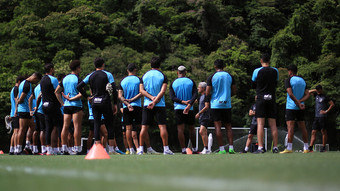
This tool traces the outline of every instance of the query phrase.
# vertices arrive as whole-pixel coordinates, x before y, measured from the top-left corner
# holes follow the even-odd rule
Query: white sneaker
[[[135,149],[133,152],[130,152],[130,155],[135,155],[136,153]]]
[[[137,150],[137,155],[143,155],[145,153],[142,151]]]
[[[211,154],[211,151],[204,148],[200,153],[201,154]]]
[[[147,152],[147,154],[161,154],[157,152],[151,148],[152,149],[148,149]]]
[[[166,152],[165,150],[163,154],[166,155],[174,155],[174,154],[171,150],[167,150]]]

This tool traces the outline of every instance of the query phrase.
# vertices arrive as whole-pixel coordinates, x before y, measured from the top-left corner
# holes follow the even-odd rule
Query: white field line
[[[106,181],[110,183],[132,183],[145,184],[151,186],[155,186],[170,187],[179,189],[208,190],[233,190],[237,191],[241,190],[254,191],[273,190],[280,191],[295,190],[302,191],[300,190],[317,191],[321,190],[326,191],[339,191],[339,186],[327,184],[323,186],[317,183],[313,184],[292,183],[261,181],[246,179],[214,179],[207,177],[202,177],[170,176],[163,176],[147,175],[145,174],[140,176],[131,174],[117,173],[99,173],[94,171],[90,171],[71,169],[59,169],[35,167],[23,166],[23,167],[3,165],[0,165],[1,172],[14,173],[25,173],[29,175],[44,176],[53,176],[62,178],[83,179],[87,181]]]

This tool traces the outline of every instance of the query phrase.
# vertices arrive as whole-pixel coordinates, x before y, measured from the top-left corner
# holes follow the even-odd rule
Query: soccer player
[[[100,134],[101,120],[102,114],[104,117],[105,125],[107,129],[108,133],[109,145],[109,152],[114,152],[112,143],[114,139],[115,135],[115,128],[113,123],[114,119],[114,116],[117,112],[117,93],[115,84],[114,79],[112,74],[104,70],[105,66],[104,59],[102,58],[95,58],[94,63],[96,70],[87,76],[78,84],[77,88],[80,93],[86,98],[90,101],[92,109],[94,120],[94,132],[95,144],[100,144]],[[84,89],[83,89],[86,84],[89,84],[92,94],[90,98]],[[113,98],[113,106],[110,98],[110,92],[112,92]]]
[[[29,105],[29,99],[32,93],[32,85],[30,84],[35,84],[39,82],[41,78],[41,74],[39,73],[34,73],[29,77],[21,82],[18,89],[17,104],[16,111],[19,117],[19,133],[17,141],[18,145],[18,154],[22,154],[22,150],[23,140],[24,140],[27,129],[30,124],[31,115],[30,114],[31,111]]]
[[[292,65],[287,68],[288,72],[289,78],[285,80],[285,87],[287,91],[286,114],[286,121],[288,132],[288,140],[287,147],[284,151],[280,152],[281,154],[288,153],[292,153],[292,143],[294,136],[294,130],[295,122],[297,122],[298,126],[302,132],[302,136],[304,143],[303,153],[308,153],[308,136],[304,119],[304,111],[305,107],[304,103],[309,97],[309,92],[307,88],[306,83],[303,78],[297,76],[297,70],[298,70],[296,65]]]
[[[249,116],[252,117],[251,126],[250,124],[250,129],[249,131],[247,140],[246,145],[243,151],[239,152],[242,153],[247,153],[249,150],[249,148],[251,144],[253,137],[253,136],[257,134],[257,120],[255,116],[256,112],[256,104],[253,104],[249,110]],[[256,95],[255,97],[255,102],[256,100]]]
[[[311,140],[309,148],[309,152],[313,152],[313,147],[316,137],[316,133],[321,130],[322,136],[322,142],[323,146],[320,151],[321,152],[325,152],[326,150],[325,146],[326,146],[328,136],[327,133],[327,128],[326,124],[327,120],[327,115],[331,109],[335,106],[334,102],[327,96],[324,94],[323,89],[321,85],[317,85],[315,89],[309,91],[310,94],[314,94],[315,98],[315,118],[313,124],[312,132],[311,136]]]
[[[72,120],[73,120],[74,134],[74,142],[76,154],[80,154],[82,150],[81,143],[81,127],[83,114],[82,110],[82,106],[81,95],[77,89],[77,86],[80,81],[79,76],[81,69],[81,64],[79,60],[73,60],[69,65],[71,70],[71,74],[67,75],[58,86],[55,92],[56,96],[58,99],[60,104],[64,106],[64,118],[63,127],[61,135],[62,149],[62,154],[69,155],[68,146],[67,147],[68,140],[69,128]],[[63,91],[66,99],[64,104],[61,93]]]
[[[210,115],[210,104],[209,102],[205,102],[205,95],[207,84],[206,82],[200,82],[198,86],[198,93],[202,94],[201,95],[199,99],[199,111],[195,116],[196,119],[199,119],[200,129],[199,133],[200,133],[203,142],[204,148],[200,154],[210,154],[211,152],[208,148],[208,140],[207,129],[210,125],[211,124]]]
[[[94,136],[94,119],[91,105],[89,101],[88,102],[89,116],[88,121],[89,119],[90,126],[88,138],[87,145],[87,153],[88,153],[92,145],[92,141]],[[104,147],[105,148],[107,144],[108,134],[107,130],[105,126],[103,114],[101,118],[100,135],[101,139],[101,143]]]
[[[12,122],[13,133],[11,138],[10,151],[9,153],[10,155],[17,154],[17,145],[18,145],[17,141],[18,137],[17,139],[19,128],[19,119],[15,112],[16,108],[18,91],[19,84],[25,79],[21,76],[16,77],[16,81],[15,85],[12,89],[10,93],[11,107],[10,118]]]
[[[58,135],[61,130],[62,122],[63,118],[60,107],[62,107],[61,106],[55,94],[55,89],[57,88],[58,84],[58,79],[52,75],[54,75],[54,65],[49,63],[44,65],[45,75],[42,79],[40,84],[41,88],[43,107],[43,111],[45,116],[46,130],[46,141],[47,151],[46,155],[52,155],[55,153],[53,152],[51,143],[52,143],[51,139],[52,131],[58,131]]]
[[[182,154],[186,154],[186,150],[185,139],[184,133],[185,125],[187,125],[189,129],[189,133],[192,144],[196,143],[195,133],[194,128],[195,120],[195,116],[193,112],[193,104],[197,98],[197,88],[195,82],[186,76],[187,71],[184,66],[179,66],[177,72],[178,78],[171,83],[169,88],[170,98],[174,102],[175,116],[177,125],[179,142],[182,149]],[[193,153],[197,153],[196,147],[193,146]]]
[[[136,76],[137,70],[136,64],[130,63],[127,68],[128,76],[122,79],[121,84],[120,82],[119,90],[118,94],[119,98],[123,104],[123,122],[125,126],[126,130],[126,137],[130,153],[135,154],[136,152],[133,146],[133,137],[132,133],[133,127],[140,127],[141,123],[142,116],[141,99],[142,94],[139,91],[139,84],[141,83],[141,79]],[[136,139],[137,133],[135,130],[134,133]],[[140,147],[137,143],[136,148]]]
[[[222,70],[225,66],[224,62],[218,58],[214,63],[214,65],[216,72],[208,77],[207,83],[206,94],[206,102],[210,102],[211,111],[211,115],[214,122],[215,130],[217,139],[219,146],[219,150],[220,148],[219,154],[226,154],[223,142],[223,138],[221,130],[222,124],[224,124],[226,129],[229,146],[229,154],[235,154],[233,146],[233,136],[231,124],[231,96],[236,94],[236,87],[235,82],[232,76],[227,72]]]
[[[161,59],[158,57],[153,57],[151,60],[151,67],[152,69],[145,73],[140,84],[140,91],[144,97],[144,107],[142,113],[142,126],[140,134],[140,146],[138,150],[137,149],[137,154],[141,155],[145,151],[143,146],[146,141],[149,140],[148,129],[152,122],[155,116],[160,130],[160,135],[162,139],[164,151],[163,152],[164,155],[173,155],[173,152],[169,149],[168,142],[168,133],[166,127],[166,115],[164,95],[166,90],[168,81],[167,78],[160,70]]]
[[[265,152],[263,145],[264,130],[265,120],[267,117],[270,128],[272,132],[273,140],[273,153],[278,153],[277,142],[278,144],[278,135],[276,123],[276,117],[277,113],[276,104],[276,96],[275,98],[277,83],[279,79],[279,73],[277,69],[273,67],[270,67],[270,58],[269,54],[263,54],[261,59],[261,63],[262,67],[255,69],[252,76],[253,87],[256,87],[256,97],[257,95],[256,104],[256,115],[258,127],[257,131],[258,141],[259,145],[258,150],[253,153],[257,154]]]
[[[40,135],[41,150],[41,154],[46,155],[47,151],[46,144],[46,129],[45,116],[43,112],[42,106],[41,95],[41,85],[39,84],[34,90],[34,96],[36,100],[36,104],[37,108],[35,110],[35,116],[37,125],[40,130]]]

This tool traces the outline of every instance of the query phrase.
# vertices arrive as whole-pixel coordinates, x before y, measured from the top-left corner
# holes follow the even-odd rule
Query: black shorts
[[[205,128],[211,127],[215,126],[214,125],[210,119],[202,119],[204,120],[199,120],[199,124],[202,126],[207,127]]]
[[[46,129],[45,118],[44,114],[40,113],[36,113],[35,115],[36,125],[36,131],[45,131]]]
[[[81,107],[71,106],[65,106],[63,112],[64,110],[64,114],[70,114],[71,115],[77,113],[83,109]]]
[[[323,130],[321,129],[327,130],[326,125],[326,117],[315,117],[314,121],[313,122],[312,130]]]
[[[18,129],[19,127],[19,117],[12,117],[12,128],[14,129]]]
[[[142,117],[142,125],[152,125],[152,123],[155,117],[156,117],[156,121],[158,125],[166,125],[166,112],[165,107],[155,107],[151,110],[146,107],[143,108]]]
[[[231,123],[231,109],[211,109],[211,114],[213,123],[214,122],[221,121],[223,123]]]
[[[127,107],[125,109],[124,107],[123,116],[123,121],[124,125],[131,125],[136,126],[141,125],[142,115],[142,108],[137,106],[133,106],[134,110],[133,111],[129,111]]]
[[[257,135],[257,124],[251,124],[250,127],[249,134],[253,135]]]
[[[32,117],[32,115],[31,117],[29,112],[18,112],[18,117],[21,119],[31,119]]]
[[[56,104],[51,103],[44,106],[43,104],[43,112],[44,112],[46,128],[49,128],[53,129],[53,127],[57,127],[60,131],[61,132],[63,122],[63,118],[60,107]]]
[[[89,119],[90,128],[89,129],[90,131],[94,131],[94,119]],[[101,121],[101,125],[104,125],[105,123],[103,118]]]
[[[195,115],[193,111],[191,109],[188,114],[183,114],[183,111],[185,110],[175,110],[175,114],[176,124],[179,125],[183,124],[190,125],[194,125],[195,123]]]
[[[286,109],[286,113],[285,115],[286,121],[304,121],[304,110],[296,110]]]
[[[256,118],[271,118],[275,119],[277,116],[277,108],[275,99],[270,100],[258,99],[256,101],[256,115],[255,113]]]

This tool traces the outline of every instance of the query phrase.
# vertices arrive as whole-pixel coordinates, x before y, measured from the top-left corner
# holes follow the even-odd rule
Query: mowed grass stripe
[[[14,177],[22,178],[28,176],[40,177],[36,180],[42,180],[50,178],[63,182],[68,179],[75,183],[85,185],[85,190],[87,185],[91,185],[101,182],[100,188],[105,189],[114,185],[119,188],[128,188],[123,185],[129,185],[140,186],[141,190],[157,190],[161,187],[166,190],[274,190],[316,190],[338,190],[340,185],[337,181],[339,177],[339,160],[340,153],[336,152],[323,154],[315,153],[305,155],[300,153],[296,153],[289,155],[275,155],[271,154],[259,155],[245,154],[247,155],[210,155],[204,156],[200,155],[152,156],[111,156],[111,160],[95,161],[86,161],[83,156],[6,156],[0,157],[0,182],[5,183],[6,189],[6,182]],[[323,180],[319,182],[317,177],[323,177]],[[10,176],[2,176],[6,174]],[[51,190],[59,190],[56,188]]]

